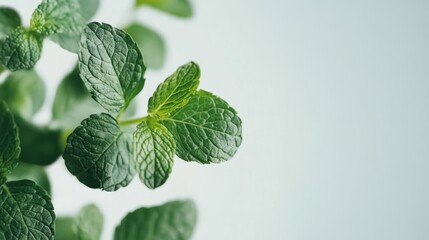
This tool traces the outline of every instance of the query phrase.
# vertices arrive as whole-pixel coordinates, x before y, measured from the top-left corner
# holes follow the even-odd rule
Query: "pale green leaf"
[[[44,168],[40,166],[31,164],[23,163],[19,163],[17,167],[7,176],[8,181],[24,180],[25,179],[31,180],[41,187],[50,195],[51,195],[51,187],[48,176]]]
[[[242,142],[242,131],[241,120],[234,109],[227,104],[224,100],[207,92],[200,90],[190,98],[188,103],[183,107],[173,111],[169,117],[160,120],[163,125],[167,127],[174,137],[176,142],[176,154],[181,158],[187,161],[195,161],[206,164],[209,163],[217,163],[228,160],[235,154]]]
[[[78,238],[75,229],[75,219],[71,217],[57,217],[55,221],[55,240],[77,240]]]
[[[80,74],[86,86],[89,90],[93,98],[112,114],[118,114],[126,109],[134,97],[142,90],[145,80],[143,76],[146,68],[143,62],[143,58],[137,45],[128,34],[121,30],[114,28],[107,24],[94,22],[88,24],[85,28],[80,43],[79,60]]]
[[[189,1],[190,0],[136,0],[136,5],[137,7],[147,5],[170,14],[180,17],[187,18],[192,16],[192,7]]]
[[[3,235],[4,239],[11,240],[20,240],[24,239],[41,240],[49,240],[54,239],[54,222],[55,218],[54,209],[49,196],[44,190],[33,182],[28,180],[22,180],[20,181],[8,182],[0,187],[0,231]]]
[[[15,168],[18,163],[18,159],[20,154],[20,143],[18,133],[18,129],[15,123],[14,118],[12,114],[6,104],[6,103],[0,100],[0,178],[4,177],[8,174]]]
[[[171,173],[174,159],[175,143],[172,134],[162,125],[158,123],[153,119],[149,119],[140,123],[134,133],[134,157],[138,173],[142,182],[149,188],[154,189],[164,184]]]
[[[160,206],[147,208],[145,207],[141,208],[130,213],[121,221],[120,225],[115,229],[114,240],[189,240],[193,233],[197,220],[197,210],[195,204],[189,200],[183,201],[173,201]]]
[[[76,231],[78,240],[99,240],[101,236],[103,225],[104,219],[103,221],[103,216],[101,212],[97,206],[93,204],[90,204],[81,209],[78,215],[75,220]]]
[[[83,121],[81,125],[67,138],[67,145],[63,157],[69,171],[79,179],[82,183],[91,188],[100,188],[107,191],[115,191],[121,187],[127,186],[131,181],[135,174],[132,150],[132,141],[131,136],[122,132],[116,120],[108,114],[103,113],[98,115],[92,115]]]
[[[0,37],[4,36],[1,34],[7,35],[13,30],[19,26],[21,25],[21,20],[19,15],[14,9],[7,7],[0,7]]]

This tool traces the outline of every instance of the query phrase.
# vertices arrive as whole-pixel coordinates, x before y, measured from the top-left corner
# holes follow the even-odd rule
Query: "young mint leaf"
[[[107,24],[92,22],[85,27],[80,43],[81,47],[79,53],[80,73],[82,78],[94,99],[104,107],[108,111],[113,114],[117,114],[125,110],[133,98],[142,90],[145,80],[143,76],[145,72],[146,68],[144,64],[142,55],[137,45],[128,34]]]
[[[45,99],[46,92],[45,85],[43,81],[37,73],[37,72],[33,70],[27,71],[18,71],[10,74],[6,79],[0,86],[0,95],[3,99],[14,112],[19,114],[23,117],[27,119],[31,118],[42,106]]]
[[[35,125],[19,116],[20,115],[15,115],[15,120],[19,130],[19,135],[21,143],[21,150],[20,161],[33,164],[46,166],[50,164],[57,160],[63,151],[60,140],[61,134],[60,130],[53,130],[46,127],[42,127]]]
[[[54,209],[49,196],[44,190],[33,182],[28,180],[23,180],[19,181],[9,182],[0,187],[0,217],[0,231],[3,235],[4,239],[13,240],[29,239],[46,240],[54,239],[54,222],[55,218]]]
[[[42,0],[41,4],[37,8],[33,13],[30,22],[30,29],[44,36],[48,36],[57,33],[69,33],[78,32],[81,26],[85,22],[83,18],[80,14],[79,8],[79,4],[78,0]]]
[[[43,167],[31,164],[21,163],[19,163],[17,167],[12,171],[10,175],[7,177],[9,181],[14,181],[26,179],[34,181],[35,183],[41,187],[50,195],[51,195],[51,187],[48,176],[46,172]]]
[[[101,212],[97,206],[93,204],[90,204],[81,209],[78,215],[75,220],[76,231],[77,239],[84,240],[99,240],[101,236],[104,221],[103,216]]]
[[[7,68],[12,71],[23,70],[27,70],[33,68],[36,63],[39,59],[41,54],[42,44],[43,38],[39,35],[33,32],[29,31],[22,27],[18,27],[13,31],[12,31],[2,43],[0,47],[0,63]]]
[[[21,20],[19,15],[14,9],[7,7],[0,7],[0,37],[2,37],[2,34],[7,35],[14,29],[21,25]]]
[[[187,18],[192,16],[192,7],[189,1],[187,0],[136,0],[136,5],[137,7],[145,5],[147,5],[168,13],[172,14],[179,17]]]
[[[169,176],[173,167],[175,144],[174,139],[171,133],[162,125],[152,119],[141,122],[134,133],[134,159],[141,181],[149,188],[154,189],[164,184]]]
[[[197,210],[195,204],[189,200],[183,201],[173,201],[160,206],[148,208],[144,207],[136,210],[130,213],[121,221],[120,225],[115,229],[114,240],[165,240],[189,240],[191,237],[197,221]]]
[[[83,121],[81,125],[67,138],[67,145],[63,157],[69,171],[79,179],[79,181],[91,188],[100,188],[107,191],[115,191],[121,187],[127,186],[131,181],[135,174],[132,150],[132,138],[127,134],[122,132],[116,120],[108,114],[103,113],[98,115],[92,115]]]
[[[143,57],[148,68],[159,69],[164,65],[166,54],[166,47],[163,38],[155,31],[141,24],[137,23],[133,23],[124,29],[134,40],[142,51]]]
[[[188,104],[172,112],[170,116],[159,121],[174,135],[176,143],[176,154],[181,158],[187,161],[196,161],[204,164],[213,163],[217,163],[229,160],[236,152],[242,141],[242,131],[241,120],[234,109],[227,104],[224,100],[207,92],[200,90],[190,98]]]
[[[0,178],[5,176],[10,173],[12,169],[16,167],[20,153],[20,143],[18,135],[18,129],[15,123],[14,118],[12,114],[7,106],[5,102],[0,100]]]
[[[153,95],[149,100],[148,109],[149,114],[153,116],[165,117],[174,110],[178,108],[183,107],[188,101],[192,94],[194,94],[199,84],[200,72],[200,68],[195,62],[191,62],[178,68],[176,72],[170,76],[162,83],[158,87]]]

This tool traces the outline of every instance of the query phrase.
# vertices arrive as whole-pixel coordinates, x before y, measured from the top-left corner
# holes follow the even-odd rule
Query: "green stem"
[[[144,117],[133,119],[126,120],[122,121],[119,121],[119,124],[122,126],[130,125],[139,124],[141,122],[146,120],[149,116],[144,116]]]

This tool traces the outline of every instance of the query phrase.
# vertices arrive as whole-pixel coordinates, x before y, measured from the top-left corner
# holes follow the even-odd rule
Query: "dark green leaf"
[[[65,152],[63,156],[68,170],[80,180],[84,184],[92,188],[100,188],[107,191],[114,191],[121,187],[127,186],[131,181],[135,174],[132,150],[132,140],[130,136],[122,132],[116,120],[108,114],[103,113],[98,115],[91,115],[90,118],[84,120],[80,126],[69,136]]]
[[[33,182],[28,180],[20,180],[22,181],[8,182],[1,187],[0,188],[0,231],[3,235],[4,239],[11,240],[32,239],[37,240],[49,240],[54,238],[54,224],[55,216],[53,206],[50,198],[47,192]]]
[[[0,98],[2,98],[14,112],[19,114],[23,117],[27,119],[31,118],[42,106],[46,95],[45,85],[43,81],[39,76],[33,69],[28,71],[18,71],[10,74],[6,79],[0,86]]]
[[[60,141],[61,133],[59,130],[52,130],[48,128],[44,127],[40,127],[35,125],[16,115],[15,117],[16,123],[19,129],[19,135],[21,143],[21,152],[20,161],[23,162],[39,165],[48,165],[52,163],[58,159],[62,152],[61,143]]]
[[[79,32],[80,28],[85,21],[81,15],[79,9],[79,4],[78,0],[42,0],[41,4],[37,8],[33,13],[30,23],[30,29],[44,36],[51,35],[55,33],[70,33]]]
[[[66,129],[73,129],[79,125],[83,119],[87,118],[91,114],[97,114],[102,112],[103,108],[92,99],[82,80],[79,75],[79,71],[77,67],[64,78],[58,87],[54,102],[52,111],[53,117],[53,126],[57,128]]]
[[[26,179],[34,181],[35,183],[44,189],[50,196],[51,194],[51,187],[48,176],[46,172],[43,167],[31,164],[21,163],[19,163],[17,167],[12,171],[10,175],[7,177],[9,181],[23,180]]]
[[[2,34],[7,35],[14,29],[21,25],[21,20],[19,15],[14,9],[7,7],[0,7],[0,37],[2,37]]]
[[[130,213],[121,221],[120,225],[115,229],[114,240],[189,240],[191,237],[197,221],[197,210],[195,204],[189,200],[184,201],[173,201],[160,206],[148,208],[141,208]]]
[[[192,16],[192,7],[189,1],[187,0],[136,0],[136,7],[140,6],[147,5],[168,13],[172,14],[179,17],[187,18]]]
[[[184,106],[188,101],[192,94],[194,94],[199,84],[200,72],[199,66],[195,62],[191,62],[178,68],[176,72],[170,76],[162,83],[158,87],[153,95],[149,100],[148,109],[149,114],[154,116],[163,117],[168,116],[172,111],[176,109]]]
[[[0,47],[0,60],[1,64],[7,68],[12,71],[23,70],[27,70],[33,68],[36,63],[39,59],[41,54],[42,46],[42,42],[43,38],[33,32],[28,31],[22,27],[18,27],[8,35]]]
[[[166,47],[163,38],[155,31],[145,26],[138,23],[133,23],[124,29],[134,40],[142,51],[143,57],[148,68],[159,69],[164,65],[166,53]]]
[[[75,219],[71,217],[57,217],[55,221],[55,240],[74,240],[78,239],[75,229]]]
[[[101,236],[103,225],[104,219],[103,221],[103,216],[101,212],[96,205],[90,204],[81,209],[75,221],[76,231],[79,240],[99,240]]]
[[[136,165],[141,181],[149,188],[154,189],[164,184],[171,173],[174,159],[175,143],[172,134],[162,125],[150,119],[148,121],[144,121],[139,124],[134,134],[134,157]]]
[[[108,111],[113,114],[119,113],[126,109],[133,98],[142,90],[145,80],[143,76],[146,69],[143,63],[143,58],[139,49],[136,44],[128,34],[121,30],[114,28],[107,24],[94,22],[88,24],[82,35],[81,42],[81,47],[79,52],[80,72],[82,78],[94,99],[104,107]]]
[[[181,158],[187,161],[196,161],[202,163],[217,163],[228,160],[235,154],[242,141],[242,130],[241,121],[235,110],[228,105],[224,100],[207,92],[201,90],[194,94],[190,99],[187,105],[176,110],[167,118],[160,120],[163,125],[167,127],[174,137],[176,142],[176,154]]]
[[[18,163],[18,159],[20,154],[20,143],[18,133],[18,129],[15,123],[14,118],[12,114],[6,104],[6,103],[0,100],[0,178],[5,176],[11,172],[13,168],[15,168]]]

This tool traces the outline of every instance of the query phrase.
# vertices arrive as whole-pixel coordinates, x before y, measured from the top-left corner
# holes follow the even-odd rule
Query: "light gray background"
[[[145,113],[147,100],[157,85],[178,66],[192,60],[197,61],[202,67],[202,87],[226,99],[237,109],[244,122],[244,142],[234,159],[221,165],[203,166],[176,159],[173,173],[165,186],[154,191],[148,190],[136,177],[131,185],[114,193],[108,193],[86,188],[66,171],[62,159],[48,169],[52,180],[54,202],[58,215],[75,213],[84,203],[95,202],[103,209],[106,220],[104,239],[110,239],[114,227],[126,213],[138,207],[152,205],[179,198],[192,198],[197,202],[200,214],[194,239],[215,240],[273,239],[304,240],[324,239],[329,240],[358,239],[372,240],[429,239],[429,146],[429,1],[367,0],[334,1],[286,0],[218,0],[214,1],[194,0],[196,16],[189,20],[180,20],[150,9],[139,10],[136,17],[164,35],[168,45],[168,62],[161,71],[148,71],[146,87],[140,95],[140,112]],[[49,104],[59,81],[76,60],[76,56],[61,49],[50,41],[45,41],[42,59],[36,66],[49,84]],[[96,21],[104,21],[119,27],[133,17],[130,13],[133,1],[103,0]],[[18,7],[26,22],[39,1],[25,0],[1,0],[2,4]],[[39,123],[49,120],[49,107],[37,116]]]

